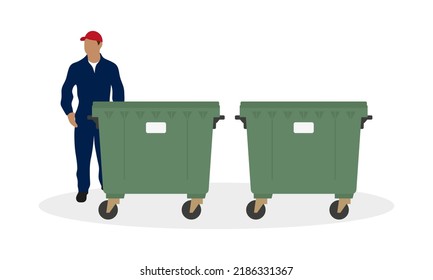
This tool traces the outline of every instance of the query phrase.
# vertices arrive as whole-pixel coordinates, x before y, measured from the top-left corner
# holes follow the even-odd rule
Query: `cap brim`
[[[86,38],[87,37],[81,37],[80,41],[84,41]]]

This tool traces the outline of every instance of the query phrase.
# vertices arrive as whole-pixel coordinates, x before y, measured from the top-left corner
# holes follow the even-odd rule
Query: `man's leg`
[[[77,196],[77,201],[84,202],[90,186],[90,162],[92,153],[93,139],[93,135],[90,130],[88,122],[80,122],[75,130],[75,148],[77,164],[77,169],[78,189],[79,193]]]

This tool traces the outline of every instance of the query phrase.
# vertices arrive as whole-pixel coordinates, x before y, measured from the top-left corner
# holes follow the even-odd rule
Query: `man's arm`
[[[65,113],[68,117],[69,122],[75,127],[77,127],[77,125],[75,121],[75,113],[73,112],[72,105],[73,95],[72,90],[76,83],[75,84],[74,74],[73,76],[72,66],[70,66],[68,71],[66,79],[62,87],[62,89],[61,106]]]
[[[112,100],[115,101],[124,101],[124,89],[120,76],[118,68],[115,64],[114,67],[114,71],[112,81],[112,92],[113,90],[112,96]]]

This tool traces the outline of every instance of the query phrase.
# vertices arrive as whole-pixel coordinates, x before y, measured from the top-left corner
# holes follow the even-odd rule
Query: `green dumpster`
[[[266,213],[265,205],[273,194],[334,194],[337,199],[330,206],[330,215],[338,220],[346,217],[349,211],[348,205],[356,191],[360,134],[360,130],[368,119],[373,119],[367,113],[367,102],[241,102],[240,114],[234,118],[242,121],[247,131],[251,189],[255,199],[248,204],[247,213],[251,219],[260,219]]]
[[[186,194],[189,199],[182,207],[182,214],[189,219],[196,219],[202,211],[200,206],[208,191],[211,156],[212,134],[217,122],[225,117],[220,115],[218,102],[94,102],[90,118],[94,120],[99,128],[104,190],[107,198],[99,207],[99,214],[106,219],[112,219],[117,215],[118,209],[117,205],[126,194]]]

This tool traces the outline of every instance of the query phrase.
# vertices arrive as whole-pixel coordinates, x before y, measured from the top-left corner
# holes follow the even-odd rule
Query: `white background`
[[[431,104],[433,65],[433,3],[429,1],[332,1],[162,1],[40,1],[3,1],[0,5],[1,42],[0,65],[2,190],[0,248],[0,279],[143,279],[138,270],[146,265],[172,267],[191,266],[231,268],[235,266],[295,266],[291,279],[391,279],[431,279],[432,224],[431,191],[432,150],[431,121],[433,116]],[[327,225],[276,229],[182,230],[116,226],[88,223],[51,216],[40,210],[38,204],[47,198],[76,190],[73,131],[60,107],[60,90],[70,64],[84,57],[83,43],[78,39],[90,30],[98,30],[104,38],[102,54],[119,66],[127,100],[199,100],[220,101],[221,109],[227,120],[218,124],[214,136],[211,182],[249,182],[246,137],[240,123],[233,120],[242,100],[272,100],[367,101],[374,120],[367,123],[361,137],[358,190],[386,198],[396,205],[390,213],[370,219]],[[98,188],[95,168],[92,188]],[[300,213],[287,213],[286,218]]]

